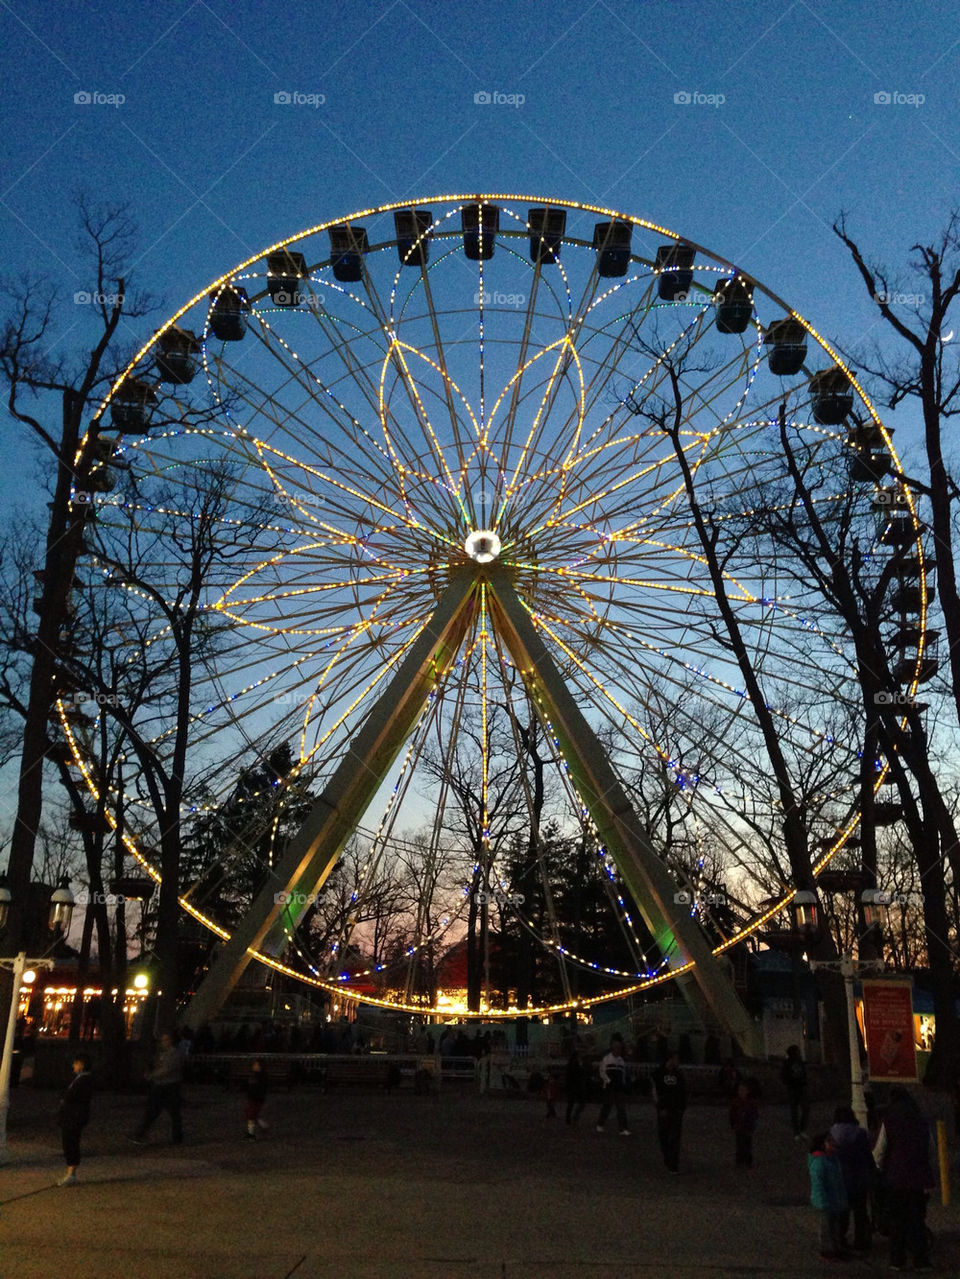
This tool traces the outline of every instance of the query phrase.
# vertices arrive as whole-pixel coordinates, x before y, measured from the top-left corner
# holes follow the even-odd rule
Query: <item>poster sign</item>
[[[862,984],[863,992],[863,1012],[870,1082],[917,1082],[918,1078],[914,1034],[912,984],[911,980],[864,980]]]

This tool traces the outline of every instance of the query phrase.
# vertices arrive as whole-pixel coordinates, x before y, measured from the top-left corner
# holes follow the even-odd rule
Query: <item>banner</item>
[[[912,980],[866,980],[862,981],[864,1026],[868,1059],[870,1082],[917,1082],[918,1078],[915,1046],[912,992]]]

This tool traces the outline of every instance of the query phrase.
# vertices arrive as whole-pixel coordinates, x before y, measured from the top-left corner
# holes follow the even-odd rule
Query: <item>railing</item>
[[[271,1083],[291,1087],[302,1084],[325,1088],[356,1084],[390,1088],[411,1084],[415,1090],[425,1091],[446,1084],[462,1082],[476,1085],[478,1078],[478,1062],[472,1057],[384,1053],[340,1054],[250,1051],[246,1052],[208,1052],[191,1054],[184,1060],[187,1077],[194,1082],[220,1084],[227,1087],[246,1079],[255,1060],[260,1060]]]

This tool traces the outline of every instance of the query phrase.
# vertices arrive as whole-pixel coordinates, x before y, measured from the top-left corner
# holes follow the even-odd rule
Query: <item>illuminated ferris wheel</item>
[[[226,639],[195,676],[190,760],[206,777],[201,809],[216,815],[235,793],[237,771],[292,745],[285,773],[261,781],[269,802],[246,795],[251,819],[218,854],[221,884],[232,859],[260,849],[263,880],[235,923],[217,915],[202,877],[184,889],[184,906],[226,941],[195,1001],[197,1022],[213,1014],[252,957],[328,990],[350,992],[343,956],[363,943],[363,897],[396,849],[416,846],[429,862],[460,850],[460,887],[436,914],[413,907],[404,970],[364,992],[373,1001],[421,1012],[435,1007],[415,978],[426,954],[484,923],[488,959],[478,1012],[510,1011],[487,985],[495,915],[542,948],[557,977],[552,994],[524,1011],[585,1006],[678,977],[717,1020],[747,1038],[747,1018],[715,958],[765,917],[744,907],[709,922],[717,875],[749,874],[751,844],[782,817],[754,704],[729,637],[733,624],[790,760],[824,764],[819,801],[832,851],[855,829],[859,740],[838,734],[836,711],[856,682],[848,637],[771,538],[757,512],[788,500],[783,438],[823,478],[818,500],[863,522],[865,546],[878,541],[876,493],[905,494],[889,437],[850,371],[804,319],[732,265],[649,221],[570,201],[492,194],[436,197],[359,211],[278,242],[220,278],[180,309],[133,361],[102,410],[118,432],[101,465],[138,478],[89,496],[102,528],[130,524],[162,541],[197,517],[169,494],[216,474],[227,503],[215,523],[230,551],[229,579],[213,574],[203,606]],[[588,936],[572,927],[544,847],[547,827],[586,851],[580,870],[606,905],[607,922]],[[318,951],[303,921],[349,845],[359,868],[341,928]],[[149,866],[152,841],[142,796],[124,802],[144,823],[128,845]],[[151,742],[162,754],[168,731],[152,707]],[[916,540],[916,524],[905,498],[900,540]],[[151,645],[169,630],[159,612]],[[527,852],[518,892],[517,848]]]

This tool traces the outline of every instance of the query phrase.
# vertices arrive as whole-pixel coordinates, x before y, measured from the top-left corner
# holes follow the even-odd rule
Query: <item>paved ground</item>
[[[189,1088],[185,1145],[169,1146],[167,1117],[162,1115],[145,1149],[126,1142],[143,1102],[135,1097],[98,1096],[77,1187],[54,1188],[61,1166],[52,1094],[15,1093],[10,1140],[16,1162],[0,1171],[0,1279],[509,1279],[726,1279],[733,1276],[803,1279],[832,1269],[816,1258],[814,1213],[807,1206],[806,1160],[788,1134],[784,1112],[774,1105],[763,1110],[754,1171],[735,1170],[724,1111],[697,1105],[687,1113],[681,1176],[666,1176],[660,1163],[649,1102],[632,1106],[633,1136],[594,1132],[595,1110],[588,1111],[579,1129],[545,1118],[539,1102],[450,1092],[442,1097],[299,1091],[271,1096],[265,1113],[271,1130],[257,1143],[242,1140],[241,1097],[212,1088]],[[930,1213],[940,1274],[960,1276],[960,1224],[955,1210],[935,1203]],[[887,1273],[886,1241],[878,1239],[872,1259],[831,1268],[862,1277]]]

